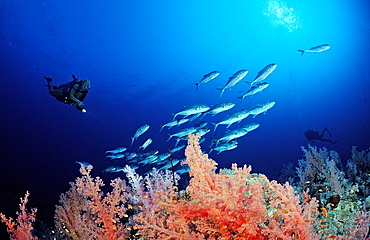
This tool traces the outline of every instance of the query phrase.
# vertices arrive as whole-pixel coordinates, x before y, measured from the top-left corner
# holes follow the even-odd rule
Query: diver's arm
[[[73,101],[77,103],[77,105],[82,107],[83,106],[85,105],[79,100],[75,97],[76,90],[75,87],[79,88],[78,87],[78,85],[76,84],[74,85],[73,85],[72,89],[71,89],[69,98]]]

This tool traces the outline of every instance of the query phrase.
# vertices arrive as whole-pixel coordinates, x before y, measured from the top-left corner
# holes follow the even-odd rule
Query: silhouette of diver
[[[329,142],[333,144],[337,143],[338,141],[339,140],[333,141],[330,139],[327,139],[323,138],[325,132],[327,131],[329,134],[331,139],[332,135],[326,126],[320,136],[319,132],[312,129],[307,130],[304,134],[306,137],[308,141],[314,142],[314,140],[325,141]]]
[[[57,100],[66,104],[75,105],[78,110],[82,112],[86,112],[86,110],[82,101],[84,100],[90,88],[90,81],[88,80],[81,80],[72,75],[73,81],[63,84],[59,86],[54,86],[51,84],[52,80],[51,78],[44,77],[47,81],[47,85],[49,92],[50,95],[54,96]]]

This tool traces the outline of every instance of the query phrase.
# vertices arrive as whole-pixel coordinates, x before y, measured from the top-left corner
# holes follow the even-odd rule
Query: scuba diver
[[[325,132],[327,131],[329,133],[330,137],[331,138],[332,136],[329,130],[325,127],[323,131],[320,136],[319,132],[312,129],[307,130],[304,134],[306,137],[308,141],[314,142],[314,140],[325,141],[329,142],[333,144],[337,143],[338,141],[339,140],[333,141],[330,139],[327,139],[323,138]]]
[[[48,87],[49,93],[49,94],[55,97],[57,101],[63,102],[63,103],[72,105],[76,105],[76,108],[80,111],[84,113],[86,112],[86,110],[82,101],[84,100],[90,88],[90,81],[88,80],[81,80],[72,75],[73,81],[63,84],[59,86],[54,86],[51,84],[52,80],[51,78],[44,77],[47,81],[47,86],[46,84],[44,85]]]

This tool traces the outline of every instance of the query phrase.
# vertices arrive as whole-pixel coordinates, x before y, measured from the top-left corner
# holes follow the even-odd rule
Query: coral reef
[[[353,239],[365,239],[369,234],[369,224],[370,218],[366,202],[369,197],[369,185],[370,155],[369,151],[358,152],[355,147],[352,150],[352,159],[347,161],[347,165],[343,168],[338,153],[334,151],[329,151],[325,148],[320,149],[309,145],[308,149],[302,148],[305,158],[300,160],[296,169],[297,177],[291,176],[290,171],[286,170],[282,171],[283,174],[289,172],[287,179],[295,179],[291,183],[295,188],[297,192],[305,191],[308,199],[314,197],[318,200],[320,213],[322,213],[313,225],[317,233],[323,238],[330,236],[338,238]]]
[[[270,181],[263,175],[250,173],[251,167],[244,166],[239,169],[236,164],[232,165],[231,171],[222,171],[216,173],[216,162],[201,152],[198,142],[199,138],[191,134],[186,151],[186,160],[183,164],[189,164],[191,180],[186,190],[186,198],[179,198],[174,200],[175,193],[171,191],[168,198],[162,198],[153,214],[141,213],[134,219],[139,223],[139,227],[145,234],[157,239],[264,239],[268,238],[283,239],[289,239],[293,236],[302,239],[319,239],[313,231],[311,223],[318,213],[315,209],[316,203],[315,198],[304,203],[300,203],[298,196],[294,195],[293,189],[289,184],[281,185],[274,181]]]
[[[91,166],[79,168],[82,176],[71,183],[71,189],[60,196],[60,204],[56,206],[55,221],[57,232],[52,239],[165,239],[169,240],[180,239],[188,240],[197,239],[299,239],[303,240],[326,239],[368,239],[370,218],[365,203],[369,201],[369,182],[367,177],[370,157],[369,152],[353,150],[353,160],[348,161],[345,173],[340,170],[340,158],[336,152],[310,146],[304,150],[305,159],[299,160],[297,176],[293,176],[291,170],[283,172],[289,174],[290,181],[283,184],[268,179],[265,175],[252,173],[250,165],[239,167],[233,163],[230,169],[217,169],[217,163],[202,152],[199,143],[199,135],[195,136],[190,134],[187,147],[185,151],[186,160],[181,163],[190,166],[189,174],[191,179],[185,190],[179,192],[176,186],[180,176],[170,171],[159,171],[155,169],[144,177],[128,166],[124,168],[129,184],[119,178],[111,180],[112,191],[105,193],[101,190],[104,184],[101,178],[91,176]],[[11,239],[38,239],[32,235],[32,224],[35,220],[36,209],[27,212],[25,206],[28,200],[28,192],[20,205],[21,210],[15,223],[0,213],[1,220],[6,223]]]

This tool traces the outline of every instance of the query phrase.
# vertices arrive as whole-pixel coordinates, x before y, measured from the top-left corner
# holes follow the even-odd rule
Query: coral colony
[[[297,176],[287,168],[281,173],[287,176],[288,181],[284,184],[269,180],[265,175],[251,173],[251,167],[232,164],[231,169],[217,169],[217,163],[202,152],[199,143],[199,136],[190,134],[185,154],[187,159],[182,162],[190,167],[189,173],[191,180],[185,190],[179,192],[176,186],[179,175],[168,170],[162,171],[154,170],[149,174],[141,176],[128,166],[123,169],[129,182],[117,178],[111,181],[112,190],[105,194],[101,188],[104,184],[101,178],[91,176],[92,166],[80,167],[81,176],[72,182],[70,190],[60,196],[60,200],[55,213],[55,229],[49,232],[49,239],[97,239],[101,240],[130,239],[293,239],[365,239],[369,236],[370,179],[369,175],[370,165],[370,151],[358,152],[354,147],[352,156],[343,172],[338,169],[340,161],[337,152],[311,147],[303,149],[306,158],[298,161]],[[32,225],[36,219],[36,209],[27,212],[26,205],[29,195],[28,191],[20,205],[20,211],[16,220],[0,215],[1,219],[6,225],[11,239],[37,239],[46,236],[35,236]]]

